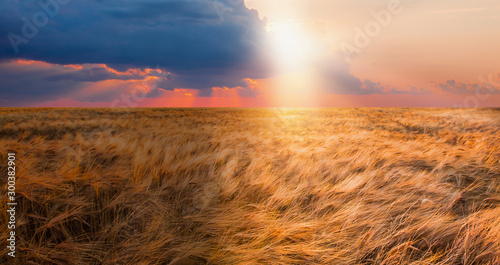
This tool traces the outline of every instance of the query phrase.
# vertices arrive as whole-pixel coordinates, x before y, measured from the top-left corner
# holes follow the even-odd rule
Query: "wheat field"
[[[7,169],[7,152],[17,152],[17,240],[18,256],[13,264],[343,264],[500,264],[500,109],[110,109],[4,109],[0,110],[0,167],[3,177]],[[6,204],[0,204],[0,241],[6,242],[8,234]],[[13,262],[2,243],[0,263]],[[6,178],[0,179],[4,199]]]

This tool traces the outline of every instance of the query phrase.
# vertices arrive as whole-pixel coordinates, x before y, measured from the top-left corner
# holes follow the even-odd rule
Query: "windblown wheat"
[[[0,109],[0,172],[5,176],[8,149],[17,152],[18,264],[500,264],[500,109],[146,109]],[[0,242],[7,242],[6,203],[0,205]],[[4,246],[0,251],[0,263],[8,262],[7,250]],[[6,187],[6,177],[0,177],[0,185]]]

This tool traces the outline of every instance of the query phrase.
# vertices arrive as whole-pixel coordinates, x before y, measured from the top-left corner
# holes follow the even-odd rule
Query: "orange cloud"
[[[165,73],[161,69],[157,69],[147,68],[143,70],[141,69],[130,69],[122,72],[110,67],[105,64],[53,64],[42,61],[34,60],[19,59],[15,59],[10,61],[10,63],[16,64],[37,66],[42,67],[54,67],[58,66],[66,68],[70,68],[78,70],[81,70],[85,68],[100,68],[104,69],[108,72],[112,73],[119,76],[130,76],[134,75],[141,76],[146,76],[154,74],[160,74]]]
[[[213,87],[212,90],[213,90],[212,97],[239,97],[239,90],[241,90],[244,88],[240,87],[231,88],[225,87]]]

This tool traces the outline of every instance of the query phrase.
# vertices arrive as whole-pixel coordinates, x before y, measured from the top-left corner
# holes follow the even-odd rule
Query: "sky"
[[[500,3],[496,0],[306,0],[86,0],[4,0],[0,4],[0,107],[500,107]]]

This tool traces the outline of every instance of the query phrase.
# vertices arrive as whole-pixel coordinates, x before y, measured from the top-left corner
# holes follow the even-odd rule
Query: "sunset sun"
[[[276,66],[278,72],[285,72],[301,70],[309,65],[318,55],[319,47],[312,33],[306,29],[305,25],[297,22],[286,22],[282,23],[270,23],[266,28],[270,35],[270,52]]]
[[[266,28],[268,33],[269,43],[268,49],[269,58],[274,68],[274,78],[272,78],[272,91],[280,96],[276,104],[285,106],[294,105],[304,101],[315,103],[317,101],[315,96],[317,84],[316,75],[311,70],[322,54],[321,38],[314,29],[315,24],[308,24],[295,21],[289,22],[279,22],[269,23]]]

